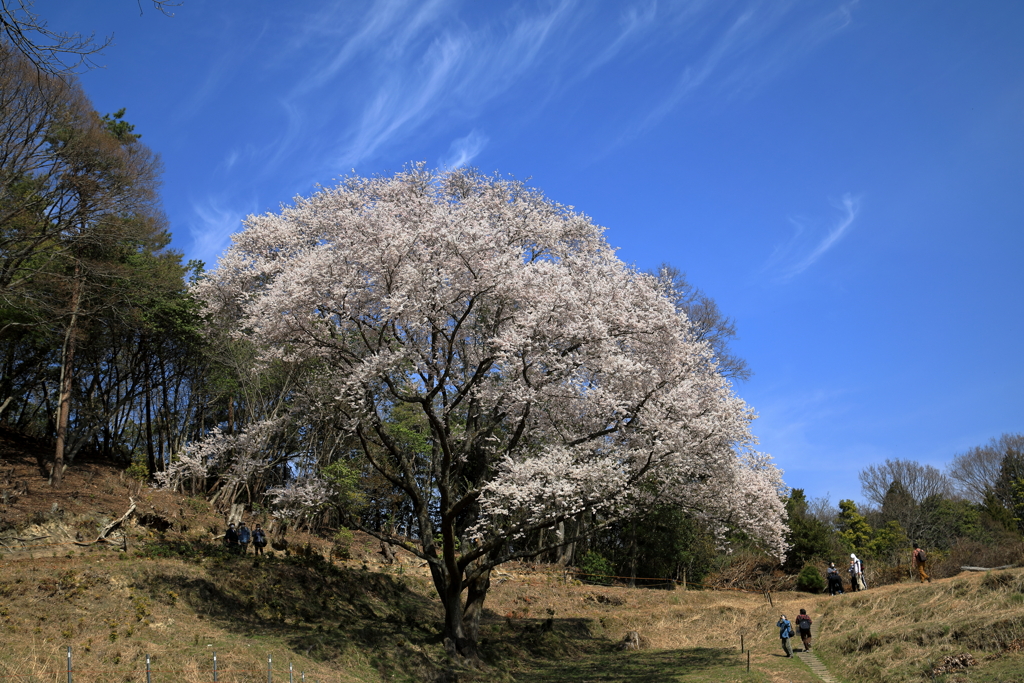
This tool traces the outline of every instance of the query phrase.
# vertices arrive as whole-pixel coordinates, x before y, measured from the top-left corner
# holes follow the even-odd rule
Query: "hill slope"
[[[289,534],[290,550],[259,561],[227,554],[217,541],[224,519],[201,500],[141,488],[101,463],[84,463],[69,472],[67,487],[58,492],[46,487],[34,456],[7,443],[0,466],[7,490],[16,491],[0,509],[0,624],[4,645],[0,654],[0,676],[22,681],[66,680],[67,646],[72,648],[75,681],[144,681],[146,656],[150,656],[152,681],[211,682],[216,652],[219,681],[267,681],[268,656],[274,681],[286,681],[291,663],[295,680],[322,681],[638,681],[815,681],[815,677],[801,661],[782,659],[775,623],[781,612],[793,617],[802,606],[815,618],[815,650],[838,679],[849,681],[925,681],[944,666],[944,658],[969,654],[977,664],[965,669],[946,667],[948,681],[1024,681],[1024,570],[961,575],[926,585],[900,584],[834,598],[784,592],[773,596],[736,592],[671,591],[588,586],[569,580],[555,567],[516,565],[502,567],[494,577],[482,629],[485,670],[467,670],[447,661],[437,633],[441,616],[425,567],[415,558],[400,555],[395,565],[383,565],[372,541],[357,534],[348,559],[330,559],[326,542],[301,534]],[[87,543],[127,509],[130,494],[137,500],[136,513],[111,535],[112,543]],[[638,632],[647,649],[621,652],[616,646],[630,630]],[[751,653],[749,674],[739,638]]]

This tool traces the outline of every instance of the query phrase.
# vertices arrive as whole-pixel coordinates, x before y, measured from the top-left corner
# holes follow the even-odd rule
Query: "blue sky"
[[[665,260],[685,271],[738,322],[737,350],[756,374],[736,389],[761,415],[754,428],[764,450],[774,455],[789,485],[806,489],[808,496],[862,499],[857,472],[886,458],[908,458],[941,467],[955,454],[1005,432],[1024,432],[1024,4],[1007,0],[978,3],[920,1],[706,2],[400,0],[371,2],[185,0],[171,18],[129,0],[102,3],[40,0],[35,8],[55,29],[114,36],[114,44],[80,80],[100,112],[127,107],[127,118],[165,162],[163,197],[177,249],[212,265],[246,214],[270,210],[354,171],[361,175],[392,172],[415,160],[435,166],[467,164],[521,178],[595,218],[623,259],[648,269]]]

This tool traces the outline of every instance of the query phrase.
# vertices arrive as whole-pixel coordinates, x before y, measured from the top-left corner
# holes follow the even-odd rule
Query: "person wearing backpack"
[[[800,609],[800,613],[795,620],[802,642],[804,652],[811,652],[811,628],[812,620],[806,613],[806,609]]]
[[[244,521],[239,524],[238,531],[238,539],[241,556],[246,554],[248,545],[251,539],[251,533]]]
[[[844,593],[841,577],[833,562],[828,566],[826,573],[829,595],[831,596]]]
[[[855,555],[851,555],[848,571],[850,576],[850,588],[851,592],[856,592],[859,588],[859,567]]]
[[[916,544],[912,556],[912,565],[916,568],[920,583],[931,582],[930,576],[926,573],[925,568],[928,558],[926,551]]]
[[[263,555],[263,549],[267,543],[265,533],[259,523],[257,523],[253,532],[252,543],[253,541],[254,552],[256,556]]]
[[[777,624],[780,629],[780,637],[782,644],[782,646],[787,658],[793,658],[793,653],[792,648],[790,643],[790,639],[793,635],[793,631],[791,623],[787,620],[785,615],[783,614]]]

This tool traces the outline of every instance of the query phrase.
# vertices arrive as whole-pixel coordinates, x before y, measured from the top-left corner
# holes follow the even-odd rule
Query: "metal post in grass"
[[[272,683],[272,655],[268,655],[268,675],[267,682]]]
[[[70,646],[67,646],[67,683],[73,683],[72,670],[72,651]]]
[[[747,651],[747,672],[751,671],[750,670],[750,651]]]
[[[741,635],[741,654],[745,651],[744,648],[744,637],[742,633]]]
[[[213,656],[213,679],[214,683],[218,682],[217,659],[216,653],[214,651]]]
[[[151,661],[150,656],[148,653],[146,656],[146,677],[147,683],[151,683],[151,665],[150,667]]]
[[[293,668],[292,663],[289,662],[289,683],[294,683],[293,678]]]

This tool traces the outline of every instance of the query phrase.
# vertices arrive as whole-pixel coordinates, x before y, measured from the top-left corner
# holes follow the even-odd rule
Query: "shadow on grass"
[[[700,648],[689,650],[672,650],[644,651],[627,653],[613,652],[576,661],[535,661],[526,666],[524,671],[516,675],[517,680],[539,683],[668,683],[679,680],[685,675],[695,676],[692,680],[718,680],[715,673],[730,670],[738,673],[741,669],[735,650]]]
[[[249,638],[272,639],[318,662],[327,663],[354,651],[362,653],[387,679],[399,671],[415,680],[427,680],[441,666],[424,654],[424,646],[439,646],[440,607],[433,601],[411,588],[403,578],[332,565],[317,556],[264,559],[258,562],[251,558],[233,556],[214,548],[204,548],[199,555],[206,554],[205,575],[198,576],[153,568],[140,579],[154,601],[181,600],[198,613],[226,630]]]

